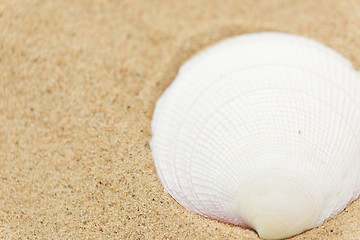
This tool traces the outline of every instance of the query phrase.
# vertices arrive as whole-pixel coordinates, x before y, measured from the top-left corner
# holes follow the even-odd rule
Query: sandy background
[[[163,189],[157,177],[148,144],[151,137],[151,121],[155,103],[164,90],[171,82],[181,64],[197,51],[221,39],[246,32],[269,31],[280,31],[308,36],[332,47],[351,60],[356,68],[360,70],[360,0],[325,0],[321,1],[305,0],[248,0],[183,0],[179,1],[151,0],[22,0],[0,0],[0,238],[11,239],[108,239],[259,239],[253,231],[227,225],[192,214],[174,201]],[[360,201],[356,201],[337,217],[324,225],[298,236],[293,239],[360,239]]]

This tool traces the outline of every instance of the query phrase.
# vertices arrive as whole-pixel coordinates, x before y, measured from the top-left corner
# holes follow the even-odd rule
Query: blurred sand
[[[187,211],[164,192],[156,174],[148,143],[151,137],[151,118],[156,101],[175,76],[180,64],[201,49],[227,37],[247,32],[268,31],[280,31],[307,36],[331,46],[351,60],[356,68],[360,70],[360,0],[339,1],[335,0],[314,1],[310,0],[195,0],[170,1],[160,0],[60,0],[0,0],[0,238],[13,239],[113,239],[258,239],[257,234],[252,231],[206,219]],[[293,239],[360,239],[360,201],[356,201],[341,214],[323,226],[300,235]]]

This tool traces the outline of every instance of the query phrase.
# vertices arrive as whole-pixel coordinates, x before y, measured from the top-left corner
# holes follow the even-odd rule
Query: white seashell
[[[181,205],[198,214],[225,222],[255,229],[261,238],[274,239],[289,237],[320,225],[340,212],[360,195],[360,75],[353,68],[350,62],[330,48],[307,38],[279,33],[260,33],[243,35],[226,40],[204,51],[184,64],[174,81],[157,103],[152,124],[153,136],[150,143],[158,175],[165,188]]]

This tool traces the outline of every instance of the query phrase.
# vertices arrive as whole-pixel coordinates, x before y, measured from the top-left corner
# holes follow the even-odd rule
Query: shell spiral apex
[[[243,35],[225,40],[194,57],[182,66],[174,81],[157,102],[153,118],[151,147],[158,175],[166,190],[184,207],[206,217],[256,230],[261,238],[270,239],[286,238],[320,225],[340,212],[360,194],[360,76],[348,60],[325,45],[303,37],[280,33],[259,33]]]

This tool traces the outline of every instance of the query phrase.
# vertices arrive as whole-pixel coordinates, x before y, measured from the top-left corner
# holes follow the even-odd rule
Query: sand
[[[0,0],[0,238],[10,239],[259,239],[255,232],[201,217],[186,210],[164,191],[157,177],[148,143],[151,138],[151,119],[156,101],[170,83],[183,62],[198,51],[224,38],[248,32],[279,31],[306,36],[324,43],[350,59],[356,68],[360,70],[360,0],[325,0],[321,1],[305,0],[246,0],[183,0],[179,1],[151,0],[60,0]],[[295,237],[294,239],[360,239],[360,200],[351,205],[342,213],[322,226]]]

